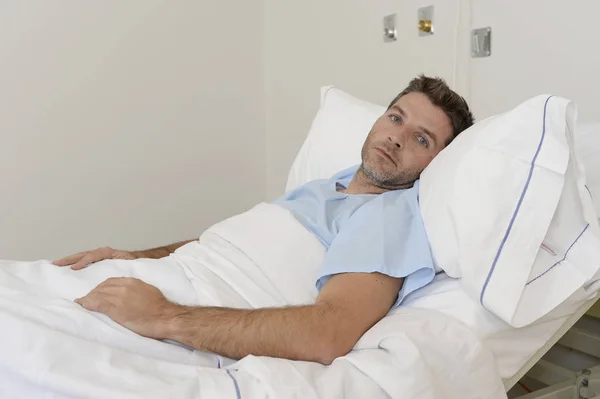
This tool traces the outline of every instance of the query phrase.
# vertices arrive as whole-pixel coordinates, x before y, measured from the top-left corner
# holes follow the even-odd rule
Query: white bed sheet
[[[151,398],[322,398],[499,399],[507,397],[492,354],[465,324],[434,309],[398,307],[365,334],[350,354],[335,360],[331,366],[273,358],[248,356],[239,362],[141,337],[99,314],[86,311],[72,302],[108,277],[121,276],[136,277],[156,286],[171,300],[184,304],[254,308],[309,303],[315,299],[314,275],[322,262],[324,247],[287,211],[274,205],[262,204],[251,211],[213,226],[198,242],[187,244],[170,257],[159,260],[109,260],[79,271],[52,266],[47,262],[0,262],[0,398],[50,397],[60,399],[79,397],[124,399]]]
[[[586,291],[581,290],[543,318],[532,324],[522,328],[513,328],[470,298],[461,287],[460,281],[449,277],[443,273],[437,275],[432,283],[410,296],[406,299],[405,306],[438,310],[460,321],[474,333],[494,355],[497,369],[503,380],[507,380],[514,376],[538,351],[546,346],[547,342],[552,340],[555,334],[593,295],[587,293],[596,290],[595,286],[590,288]]]

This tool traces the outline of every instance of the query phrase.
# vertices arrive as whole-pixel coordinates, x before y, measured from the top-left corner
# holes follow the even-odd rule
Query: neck
[[[357,171],[347,188],[344,192],[348,194],[381,194],[391,190],[373,184],[366,174],[364,172],[361,166]]]
[[[357,171],[353,178],[346,189],[342,191],[347,194],[381,194],[390,191],[409,188],[413,185],[409,184],[401,185],[397,187],[390,187],[374,183],[366,174],[361,166]]]

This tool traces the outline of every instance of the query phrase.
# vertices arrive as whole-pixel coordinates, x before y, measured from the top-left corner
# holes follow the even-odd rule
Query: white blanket
[[[505,394],[491,354],[472,331],[456,319],[435,310],[402,307],[393,311],[364,335],[351,353],[327,367],[314,363],[250,356],[238,362],[173,344],[142,337],[120,326],[101,314],[86,311],[73,302],[74,298],[82,296],[108,277],[119,276],[136,277],[156,286],[170,299],[181,304],[226,306],[249,308],[306,304],[315,299],[314,277],[325,252],[321,244],[286,211],[273,205],[261,204],[250,211],[213,226],[196,242],[182,247],[172,256],[159,260],[105,261],[80,271],[52,266],[49,262],[0,262],[0,398],[166,398],[387,398],[429,398],[464,399],[504,398]]]

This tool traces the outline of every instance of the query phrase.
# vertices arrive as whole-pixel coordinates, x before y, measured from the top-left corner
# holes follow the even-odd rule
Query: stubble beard
[[[394,190],[412,187],[415,181],[419,178],[420,172],[410,169],[398,171],[394,173],[388,173],[375,169],[371,164],[376,162],[369,162],[368,155],[363,151],[363,163],[362,161],[359,171],[371,184],[382,189],[389,190]]]

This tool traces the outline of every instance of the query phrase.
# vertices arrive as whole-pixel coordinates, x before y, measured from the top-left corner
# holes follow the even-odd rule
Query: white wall
[[[600,121],[600,55],[599,49],[600,35],[595,21],[600,12],[600,2],[593,0],[552,1],[538,0],[510,2],[502,0],[471,0],[472,27],[492,26],[492,57],[473,59],[469,62],[471,93],[471,103],[479,119],[510,109],[520,102],[537,94],[550,93],[577,100],[579,107],[579,116],[582,121]]]
[[[265,31],[267,135],[267,197],[273,198],[282,192],[289,167],[307,132],[318,106],[318,87],[333,84],[364,99],[385,104],[418,72],[444,76],[454,88],[467,97],[478,120],[506,110],[537,94],[550,93],[572,98],[578,102],[580,121],[600,121],[600,54],[597,50],[600,36],[592,18],[600,13],[600,3],[595,0],[506,2],[502,0],[484,0],[430,1],[426,3],[435,5],[436,35],[423,38],[416,36],[416,9],[425,3],[411,0],[343,0],[288,2],[266,0]],[[492,57],[471,59],[469,49],[469,29],[492,26]],[[399,42],[386,44],[381,41],[381,19],[385,14],[398,12],[399,22]]]
[[[395,1],[389,0],[306,0],[297,2],[274,0],[265,0],[265,31],[267,135],[267,196],[272,199],[283,192],[289,168],[306,135],[318,106],[319,87],[332,84],[362,98],[385,105],[419,72],[445,77],[452,84],[455,55],[457,51],[454,47],[456,33],[457,1],[433,0],[426,3],[435,5],[436,34],[429,37],[417,37],[417,9],[424,2],[412,0]],[[382,17],[391,13],[398,13],[399,40],[391,44],[382,42]],[[459,52],[467,51],[460,47]]]
[[[288,170],[317,110],[319,86],[332,84],[368,100],[385,104],[419,71],[444,77],[462,94],[467,95],[478,119],[500,112],[537,93],[550,92],[578,100],[582,120],[598,120],[595,104],[600,104],[600,56],[596,51],[598,34],[583,16],[600,13],[600,4],[593,0],[558,2],[535,0],[510,5],[500,0],[429,1],[436,6],[436,35],[419,38],[416,31],[416,9],[424,3],[413,0],[321,0],[244,2],[141,0],[99,2],[14,0],[0,2],[0,171],[0,258],[49,258],[100,245],[128,248],[146,247],[199,235],[204,228],[265,198],[271,199],[282,193]],[[468,33],[471,27],[493,27],[493,57],[472,60],[468,55]],[[396,12],[399,19],[399,40],[389,45],[381,40],[382,16]],[[514,84],[498,84],[506,79]]]
[[[0,3],[0,259],[53,258],[105,244],[127,249],[147,247],[198,236],[209,224],[240,211],[263,199],[265,193],[263,63],[263,10],[261,2],[205,0],[201,1],[133,0],[126,1],[32,0],[7,0]]]

